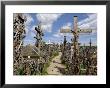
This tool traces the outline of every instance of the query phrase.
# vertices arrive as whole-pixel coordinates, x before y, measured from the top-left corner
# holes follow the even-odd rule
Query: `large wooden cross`
[[[73,74],[79,74],[79,71],[77,71],[76,70],[79,68],[79,63],[78,65],[79,61],[79,50],[78,43],[79,33],[90,33],[93,31],[90,29],[79,29],[77,25],[78,21],[78,20],[77,16],[74,16],[74,23],[73,28],[75,29],[71,30],[70,28],[66,29],[62,29],[61,28],[60,33],[72,33],[74,37],[73,44],[73,56],[75,61],[73,62],[75,62],[74,69],[76,71],[75,73]]]

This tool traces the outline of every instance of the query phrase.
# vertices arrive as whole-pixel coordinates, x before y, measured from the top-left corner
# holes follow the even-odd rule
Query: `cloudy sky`
[[[27,20],[25,23],[26,37],[24,40],[24,45],[31,44],[35,44],[35,39],[32,37],[34,37],[36,33],[35,28],[39,23],[40,21],[42,26],[41,27],[44,34],[43,39],[43,41],[47,42],[51,41],[52,42],[59,43],[63,41],[64,35],[68,36],[67,37],[67,41],[70,42],[71,42],[71,38],[73,38],[73,35],[70,33],[68,33],[64,34],[60,33],[60,29],[62,28],[66,29],[64,28],[69,28],[73,30],[74,29],[73,25],[74,25],[73,21],[73,17],[76,16],[78,16],[78,27],[81,29],[91,29],[93,30],[92,33],[88,34],[84,33],[86,34],[79,34],[79,42],[82,44],[88,44],[91,38],[93,44],[96,45],[97,41],[97,14],[93,13],[64,13],[66,14],[59,13],[55,14],[57,13],[50,14],[30,13],[26,13],[22,15],[26,16]]]

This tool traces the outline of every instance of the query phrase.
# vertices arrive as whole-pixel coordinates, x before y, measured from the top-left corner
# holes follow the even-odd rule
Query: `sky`
[[[23,16],[25,16],[27,20],[25,23],[26,36],[24,40],[22,41],[24,41],[24,45],[25,45],[29,44],[34,45],[36,40],[35,41],[34,37],[36,33],[35,28],[39,23],[40,21],[41,25],[41,29],[43,32],[44,33],[43,40],[44,41],[47,43],[50,41],[50,42],[59,43],[63,42],[64,38],[64,34],[66,36],[67,40],[67,42],[71,42],[71,38],[75,37],[71,34],[73,33],[60,33],[60,29],[65,29],[70,28],[68,29],[74,30],[73,24],[74,26],[73,20],[74,22],[73,17],[76,16],[78,17],[78,28],[83,29],[91,29],[92,31],[92,33],[80,33],[79,36],[79,44],[80,42],[83,46],[84,42],[85,44],[89,44],[91,38],[91,40],[93,45],[96,45],[97,43],[97,14],[95,13],[50,13],[52,14],[44,13],[46,14],[42,13],[24,13]]]

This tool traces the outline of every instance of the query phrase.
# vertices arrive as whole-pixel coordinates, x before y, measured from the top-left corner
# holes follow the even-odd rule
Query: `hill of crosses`
[[[51,14],[45,13],[14,13],[13,16],[13,75],[97,75],[97,14],[93,13],[49,13]]]

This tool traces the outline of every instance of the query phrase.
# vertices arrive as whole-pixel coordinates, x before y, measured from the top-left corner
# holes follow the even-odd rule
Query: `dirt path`
[[[50,75],[62,75],[62,74],[60,70],[61,69],[65,69],[66,67],[62,64],[61,63],[61,59],[60,59],[62,54],[63,53],[59,52],[59,55],[53,58],[52,61],[51,63],[50,61],[50,65],[47,69],[47,73]]]

